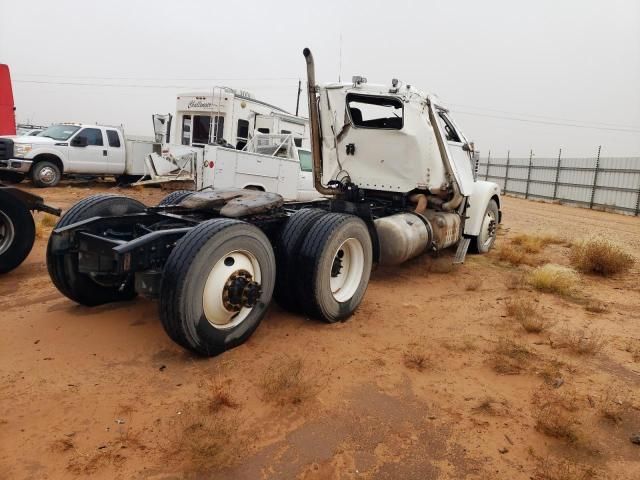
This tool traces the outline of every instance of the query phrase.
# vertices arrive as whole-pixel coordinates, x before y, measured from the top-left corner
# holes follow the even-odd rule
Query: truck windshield
[[[55,140],[67,140],[81,127],[70,125],[54,125],[37,134],[37,136],[46,137],[51,138]]]

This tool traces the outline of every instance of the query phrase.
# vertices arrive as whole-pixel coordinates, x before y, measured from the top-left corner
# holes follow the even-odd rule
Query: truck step
[[[467,237],[463,237],[459,242],[453,262],[453,264],[459,264],[464,263],[465,258],[470,244],[471,239]]]

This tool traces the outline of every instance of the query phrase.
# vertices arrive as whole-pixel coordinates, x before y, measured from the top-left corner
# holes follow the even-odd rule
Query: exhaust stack
[[[322,185],[322,158],[321,143],[320,124],[316,92],[315,67],[312,53],[307,47],[302,51],[306,61],[307,69],[307,90],[309,111],[309,115],[311,130],[311,147],[313,163],[313,170],[314,186],[317,191],[324,195],[335,195],[340,192]]]

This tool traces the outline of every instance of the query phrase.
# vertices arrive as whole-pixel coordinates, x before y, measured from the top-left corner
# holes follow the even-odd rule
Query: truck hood
[[[15,144],[22,144],[45,145],[50,145],[64,141],[60,140],[56,140],[48,137],[32,136],[20,136],[12,138]]]

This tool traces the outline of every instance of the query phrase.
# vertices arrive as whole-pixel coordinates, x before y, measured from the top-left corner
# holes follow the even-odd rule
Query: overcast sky
[[[593,155],[601,143],[604,155],[640,155],[640,0],[434,1],[255,1],[231,2],[189,0],[144,2],[137,0],[80,1],[0,0],[0,63],[8,63],[12,72],[18,121],[45,124],[61,120],[123,124],[130,134],[152,135],[151,114],[173,112],[178,92],[223,85],[250,90],[259,98],[295,111],[297,79],[306,77],[302,49],[310,46],[316,59],[317,78],[320,82],[350,79],[352,75],[364,75],[372,83],[388,83],[394,77],[438,95],[450,105],[457,122],[485,155],[489,149],[496,154],[524,155],[533,147],[538,156],[556,155],[560,146],[567,155]]]

